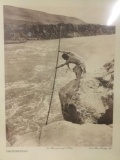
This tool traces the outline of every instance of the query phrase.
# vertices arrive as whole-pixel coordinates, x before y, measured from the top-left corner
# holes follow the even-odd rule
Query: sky
[[[101,24],[105,24],[106,26],[109,17],[111,13],[111,9],[112,9],[117,0],[2,0],[4,5],[9,5],[19,7],[36,10],[45,12],[53,14],[63,15],[67,16],[74,17],[78,18],[88,23]]]

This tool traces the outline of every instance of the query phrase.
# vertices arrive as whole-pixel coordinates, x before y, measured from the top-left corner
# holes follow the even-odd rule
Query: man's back
[[[81,65],[79,64],[85,65],[84,60],[79,56],[77,56],[77,55],[70,52],[66,54],[70,55],[69,56],[68,60],[66,60],[70,63],[73,63],[77,65]]]
[[[79,59],[74,56],[71,56],[71,54],[66,62],[67,63],[72,63],[78,65],[82,64],[81,63],[80,59]]]

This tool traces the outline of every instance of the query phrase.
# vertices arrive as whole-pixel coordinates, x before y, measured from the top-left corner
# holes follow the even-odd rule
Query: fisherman
[[[80,80],[81,76],[86,73],[86,69],[84,61],[81,57],[79,57],[76,55],[70,52],[62,51],[58,51],[62,53],[63,53],[62,56],[63,59],[67,61],[66,62],[56,67],[57,68],[63,67],[63,66],[67,65],[70,70],[69,64],[71,63],[77,65],[73,68],[73,72],[75,73],[77,80]]]

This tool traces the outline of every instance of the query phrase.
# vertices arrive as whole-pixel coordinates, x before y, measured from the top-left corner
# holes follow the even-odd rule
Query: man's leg
[[[79,79],[80,79],[82,74],[82,70],[81,67],[77,67],[75,71],[76,73],[76,78]]]
[[[82,71],[81,67],[77,66],[76,65],[73,69],[74,74],[75,72],[76,78],[76,84],[77,86],[76,85],[77,91],[80,87],[80,80],[82,72]]]

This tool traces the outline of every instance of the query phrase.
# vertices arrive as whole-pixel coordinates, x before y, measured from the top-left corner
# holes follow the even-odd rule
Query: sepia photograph
[[[114,102],[114,75],[115,53],[115,45],[116,27],[115,23],[111,24],[107,21],[114,2],[113,0],[99,1],[96,3],[92,0],[85,1],[71,0],[63,2],[59,0],[57,1],[53,0],[53,1],[45,3],[46,1],[37,4],[19,3],[7,4],[3,5],[4,45],[4,58],[5,80],[5,114],[6,136],[6,147],[105,147],[112,148],[113,134],[114,124],[113,120],[114,110],[113,106]]]

